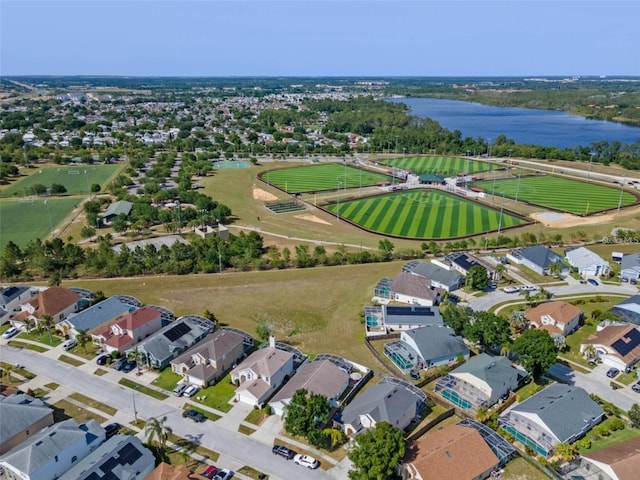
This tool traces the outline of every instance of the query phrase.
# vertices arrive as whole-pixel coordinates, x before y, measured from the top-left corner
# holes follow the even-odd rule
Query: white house
[[[609,274],[610,267],[609,263],[603,259],[599,255],[584,247],[580,247],[566,252],[565,257],[567,261],[572,267],[577,268],[580,275],[585,276],[600,276]]]

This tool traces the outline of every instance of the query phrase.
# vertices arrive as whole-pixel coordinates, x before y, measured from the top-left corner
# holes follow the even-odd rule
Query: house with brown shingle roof
[[[275,347],[275,339],[271,337],[269,346],[258,350],[248,357],[231,372],[231,378],[233,382],[239,382],[239,386],[236,390],[235,400],[254,405],[260,405],[293,374],[295,370],[294,361],[294,354]]]
[[[439,303],[442,292],[440,288],[432,288],[431,280],[418,275],[402,272],[393,279],[391,285],[391,300],[403,303],[420,305],[425,306],[433,306]]]
[[[585,478],[601,478],[604,480],[637,480],[640,469],[640,437],[636,437],[609,447],[592,452],[583,455],[581,461],[581,470],[584,474]],[[586,477],[586,473],[591,476]]]
[[[327,398],[333,407],[338,407],[338,399],[347,387],[349,383],[349,376],[347,372],[328,360],[321,360],[304,364],[286,384],[271,400],[269,404],[273,409],[275,414],[282,416],[287,405],[288,405],[296,391],[300,389],[305,389],[310,393],[322,395]]]
[[[633,366],[640,360],[640,331],[635,325],[610,325],[588,337],[580,347],[580,351],[584,352],[588,345],[592,345],[595,348],[596,354],[602,360],[604,364],[623,370]]]
[[[33,320],[36,324],[41,320],[44,315],[51,315],[55,324],[65,320],[70,314],[80,311],[83,300],[79,295],[67,288],[54,286],[42,291],[38,294],[20,305],[21,312],[12,319],[11,323],[19,328],[25,326],[29,321]]]
[[[162,327],[161,312],[153,308],[144,306],[133,312],[124,314],[116,319],[89,332],[93,340],[93,342],[103,348],[106,352],[110,353],[116,351],[123,353],[134,345],[158,330]]]
[[[535,328],[547,330],[550,335],[561,335],[566,336],[578,328],[583,312],[577,307],[569,303],[562,301],[555,301],[540,304],[525,313],[525,317],[531,326]]]
[[[446,478],[461,480],[478,480],[485,479],[499,464],[498,458],[484,440],[477,430],[458,425],[449,425],[436,431],[425,434],[408,447],[402,470],[402,480],[438,480]]]
[[[183,376],[187,382],[204,388],[216,382],[223,377],[244,354],[243,336],[230,330],[220,329],[195,345],[186,352],[171,361],[171,368],[173,372]]]
[[[145,477],[145,480],[207,480],[207,478],[197,473],[192,472],[184,465],[170,465],[162,461],[149,475]]]

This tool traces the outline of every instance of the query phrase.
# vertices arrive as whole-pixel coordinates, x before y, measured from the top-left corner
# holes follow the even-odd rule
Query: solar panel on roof
[[[186,334],[192,330],[186,323],[182,322],[175,325],[170,329],[165,332],[164,331],[164,335],[169,341],[173,342]]]
[[[639,345],[640,345],[640,331],[635,328],[627,333],[623,338],[619,339],[612,344],[612,347],[622,356],[626,356],[628,353]]]

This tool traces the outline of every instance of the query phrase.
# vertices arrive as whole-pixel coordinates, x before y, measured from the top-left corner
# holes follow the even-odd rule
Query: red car
[[[204,471],[202,475],[207,478],[211,479],[215,476],[218,471],[217,467],[213,465],[211,465]]]

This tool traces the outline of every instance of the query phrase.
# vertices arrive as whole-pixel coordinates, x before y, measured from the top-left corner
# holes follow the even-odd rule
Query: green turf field
[[[332,190],[345,187],[346,178],[346,188],[355,188],[361,186],[370,186],[380,182],[392,182],[391,176],[367,171],[335,163],[318,165],[287,168],[261,172],[260,177],[269,183],[289,193],[296,193]]]
[[[330,204],[324,207],[329,211],[374,232],[389,235],[414,239],[442,239],[472,235],[519,225],[524,225],[526,221],[503,212],[486,207],[442,191],[427,189],[414,190],[388,194],[351,201]]]
[[[398,159],[390,159],[388,165],[410,171],[415,174],[423,174],[430,173],[439,174],[445,176],[452,176],[462,172],[471,173],[483,172],[491,170],[493,165],[486,162],[482,162],[470,159],[451,157],[441,157],[426,156],[422,157],[410,157]],[[378,161],[381,165],[386,166],[386,161]]]
[[[53,183],[57,183],[65,186],[67,190],[67,194],[87,194],[91,184],[96,183],[100,184],[103,188],[107,180],[123,165],[113,164],[108,165],[89,165],[45,167],[37,169],[29,170],[30,175],[13,182],[7,186],[0,187],[0,196],[5,197],[22,197],[31,195],[30,188],[32,185],[40,183],[50,188]]]
[[[67,197],[59,198],[49,198],[46,205],[43,198],[34,197],[33,202],[24,202],[13,199],[0,200],[0,250],[11,240],[21,247],[25,247],[29,240],[37,238],[43,239],[51,237],[51,226],[49,218],[49,211],[51,215],[51,222],[55,228],[73,209],[80,199]]]
[[[503,191],[505,196],[509,198],[516,198],[520,201],[579,215],[583,215],[617,207],[620,200],[621,188],[615,188],[552,176],[538,176],[536,177],[526,177],[503,180],[498,180],[495,184],[495,195],[501,195]],[[622,195],[622,206],[631,205],[638,202],[635,196],[625,191]],[[474,186],[481,188],[490,193],[493,191],[493,181],[488,181],[474,182]]]

